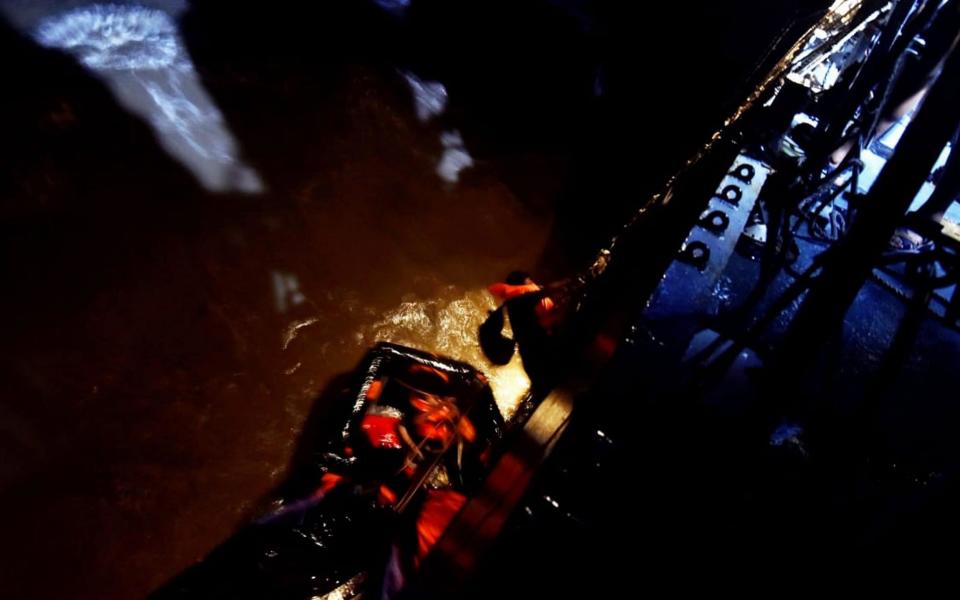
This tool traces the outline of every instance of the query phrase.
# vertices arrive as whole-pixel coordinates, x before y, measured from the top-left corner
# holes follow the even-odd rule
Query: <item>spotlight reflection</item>
[[[258,174],[240,159],[238,144],[230,132],[221,113],[201,83],[191,60],[181,40],[176,22],[167,11],[135,5],[95,4],[48,15],[32,28],[32,36],[41,46],[64,50],[105,82],[121,105],[150,124],[163,148],[189,170],[206,189],[216,192],[260,193],[265,188]]]

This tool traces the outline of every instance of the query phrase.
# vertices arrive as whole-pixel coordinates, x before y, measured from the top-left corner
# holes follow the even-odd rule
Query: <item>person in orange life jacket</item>
[[[560,314],[556,303],[546,290],[532,280],[528,274],[520,271],[510,273],[504,281],[490,285],[488,291],[504,304],[492,314],[480,329],[480,343],[487,355],[496,365],[508,362],[515,346],[519,351],[524,367],[534,386],[549,383],[554,366],[552,337],[557,326]],[[512,341],[502,337],[504,307],[509,317],[514,336]]]

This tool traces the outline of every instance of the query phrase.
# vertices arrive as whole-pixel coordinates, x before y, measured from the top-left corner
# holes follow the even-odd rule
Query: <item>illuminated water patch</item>
[[[448,93],[446,88],[440,81],[427,81],[410,72],[402,72],[403,76],[411,93],[417,119],[423,124],[441,116],[446,112],[448,101]],[[449,184],[456,184],[459,180],[461,171],[474,166],[474,160],[467,150],[459,130],[447,130],[440,133],[440,140],[443,150],[435,171],[440,178]]]
[[[104,5],[95,5],[74,10],[42,21],[34,37],[43,46],[62,49],[71,53],[83,64],[93,70],[126,70],[176,68],[187,70],[192,68],[181,49],[176,25],[165,12],[136,6]]]
[[[181,40],[176,22],[167,12],[140,6],[101,4],[81,7],[44,18],[35,28],[32,36],[41,46],[64,50],[103,79],[121,105],[149,123],[166,151],[188,169],[206,189],[218,192],[259,193],[265,188],[258,174],[240,160],[238,144],[228,129],[221,113],[203,86]]]
[[[443,114],[447,108],[448,94],[446,88],[441,82],[424,80],[412,73],[406,72],[402,74],[412,94],[417,119],[424,123]]]
[[[446,182],[453,184],[458,182],[462,171],[474,165],[474,160],[465,147],[461,134],[457,131],[449,131],[443,133],[440,138],[444,151],[436,168],[437,175]]]

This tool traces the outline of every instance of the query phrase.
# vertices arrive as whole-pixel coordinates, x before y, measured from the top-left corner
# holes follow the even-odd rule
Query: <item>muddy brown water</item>
[[[375,340],[390,339],[465,360],[488,372],[509,398],[525,385],[517,363],[498,371],[488,368],[476,348],[475,330],[492,304],[483,287],[517,266],[536,265],[544,251],[552,221],[550,195],[562,175],[551,158],[513,157],[508,168],[529,170],[542,196],[520,198],[502,181],[499,164],[480,164],[454,185],[436,176],[439,128],[418,122],[395,77],[357,66],[310,93],[312,108],[296,95],[314,83],[285,80],[260,83],[281,98],[266,119],[253,112],[240,141],[259,144],[254,161],[269,190],[257,196],[216,196],[201,190],[185,171],[151,143],[151,131],[110,103],[107,92],[95,89],[79,100],[68,93],[34,124],[52,147],[39,162],[25,162],[14,193],[5,200],[4,215],[16,230],[5,239],[7,292],[3,301],[0,497],[4,513],[0,568],[6,597],[142,598],[227,537],[283,477],[305,418],[330,378],[353,367]],[[244,85],[231,78],[225,85],[242,106]],[[280,119],[277,108],[293,133],[269,131]]]

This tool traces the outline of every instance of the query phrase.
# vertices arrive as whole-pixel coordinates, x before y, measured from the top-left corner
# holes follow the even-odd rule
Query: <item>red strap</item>
[[[494,283],[488,287],[488,291],[493,295],[503,300],[510,300],[520,296],[540,291],[540,286],[534,283],[519,285],[512,285],[504,283]]]

